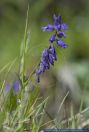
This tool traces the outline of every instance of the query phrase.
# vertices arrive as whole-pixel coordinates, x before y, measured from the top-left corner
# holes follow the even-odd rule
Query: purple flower
[[[42,30],[45,31],[53,31],[54,30],[54,26],[50,24],[49,24],[46,26],[42,27]]]
[[[44,49],[42,53],[42,58],[48,57],[48,49]]]
[[[68,25],[64,23],[62,24],[61,25],[61,30],[67,30],[68,29]]]
[[[49,69],[50,65],[49,67],[48,58],[49,52],[48,54],[48,49],[44,49],[42,53],[42,56],[40,66],[42,62],[43,71],[45,71],[45,69]]]
[[[54,65],[54,59],[52,53],[51,55],[50,53],[48,58],[51,65]]]
[[[51,44],[49,48],[49,54],[50,52],[53,56],[54,60],[57,60],[56,56],[56,52],[54,46]]]
[[[50,52],[53,54],[55,53],[55,49],[52,43],[49,47]]]
[[[55,30],[59,31],[60,29],[61,31],[61,25],[60,24],[58,25],[54,25]]]
[[[67,48],[68,47],[66,43],[65,45],[65,42],[61,40],[57,40],[57,45],[63,48]]]
[[[44,72],[45,70],[46,68],[46,70],[50,68],[50,66],[48,62],[48,57],[47,59],[45,58],[44,60],[44,57],[41,61],[41,62],[44,67]]]
[[[61,16],[56,17],[55,13],[54,16],[54,26],[57,26],[61,24]]]
[[[18,92],[20,87],[20,82],[17,80],[16,80],[13,85],[13,88],[14,92]]]
[[[41,62],[40,63],[39,69],[36,69],[37,82],[40,82],[40,76],[46,69],[45,65]],[[44,63],[45,63],[45,62],[44,61]]]
[[[56,39],[56,36],[54,35],[52,35],[49,40],[52,44]]]
[[[60,29],[61,31],[61,16],[56,17],[56,15],[54,15],[54,26],[55,30],[59,31]]]
[[[43,63],[41,62],[39,67],[40,69],[41,74],[42,73],[45,72],[45,67]]]
[[[12,86],[8,83],[5,87],[5,92],[8,93],[11,87]]]
[[[64,32],[59,31],[57,34],[58,37],[61,38],[66,36]]]

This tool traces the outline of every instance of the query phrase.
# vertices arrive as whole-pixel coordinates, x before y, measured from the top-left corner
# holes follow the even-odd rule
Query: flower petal
[[[62,24],[61,25],[61,30],[67,30],[68,29],[68,25],[64,23]]]
[[[57,35],[59,38],[66,37],[65,33],[60,31],[57,33]]]
[[[8,93],[11,87],[12,86],[8,83],[5,87],[5,92]]]
[[[19,90],[20,84],[18,80],[16,80],[13,85],[13,88],[14,92],[18,92]]]
[[[56,36],[54,35],[52,35],[49,40],[52,44],[56,39]]]
[[[56,15],[54,15],[53,19],[54,17],[54,26],[57,26],[61,24],[61,16],[56,17]]]
[[[50,24],[49,24],[46,26],[42,27],[42,30],[45,31],[53,31],[54,30],[54,26]]]
[[[51,44],[49,48],[49,51],[52,55],[54,60],[57,60],[56,56],[56,52],[54,46]]]
[[[54,60],[52,54],[49,54],[49,61],[51,65],[54,65]]]
[[[48,57],[48,49],[44,49],[42,53],[42,58]]]
[[[63,48],[67,48],[68,47],[67,44],[63,43],[65,42],[61,40],[57,40],[57,45]]]

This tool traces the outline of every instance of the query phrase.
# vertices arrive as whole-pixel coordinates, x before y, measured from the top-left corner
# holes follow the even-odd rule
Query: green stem
[[[27,42],[27,33],[28,23],[28,19],[29,7],[29,3],[28,5],[27,14],[25,27],[24,38],[23,49],[22,53],[21,62],[20,72],[22,83],[23,85],[24,81],[25,69],[25,58],[26,52],[26,48],[27,44],[26,46]]]

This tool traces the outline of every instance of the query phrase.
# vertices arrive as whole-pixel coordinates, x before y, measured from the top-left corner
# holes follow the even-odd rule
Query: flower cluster
[[[63,39],[61,38],[66,36],[64,32],[64,31],[68,29],[68,28],[67,24],[63,23],[62,24],[61,17],[61,16],[56,17],[56,15],[54,15],[54,23],[53,25],[49,24],[46,26],[42,27],[42,30],[45,31],[55,31],[55,33],[51,36],[49,40],[50,44],[49,48],[43,50],[41,60],[39,66],[39,67],[40,68],[36,69],[37,81],[40,82],[40,75],[46,70],[50,68],[50,64],[53,65],[54,65],[54,61],[57,60],[56,55],[56,53],[54,45],[51,43],[56,42],[57,45],[63,48],[67,48],[67,44],[62,40]]]
[[[46,72],[44,71],[50,68],[50,64],[53,65],[54,65],[54,61],[58,59],[56,59],[56,54],[54,46],[51,44],[48,49],[44,49],[42,53],[41,61],[40,62],[39,69],[36,70],[37,80],[39,83],[40,79],[40,75],[44,72]]]

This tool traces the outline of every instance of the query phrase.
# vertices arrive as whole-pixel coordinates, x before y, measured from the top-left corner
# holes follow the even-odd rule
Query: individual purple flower
[[[20,88],[20,82],[17,80],[16,80],[13,85],[13,88],[14,92],[18,92]]]
[[[53,31],[54,30],[54,26],[50,24],[49,24],[46,26],[42,27],[42,30],[45,31]]]
[[[60,31],[57,33],[57,35],[59,38],[66,37],[65,33]]]
[[[54,17],[54,22],[62,23],[61,22],[61,16],[59,14],[58,18],[54,13],[53,19]]]
[[[42,63],[42,65],[44,66],[44,69],[46,69],[46,70],[50,68],[50,66],[48,62],[48,58],[46,59],[46,58],[44,59],[43,57],[40,64]],[[45,70],[44,70],[45,71]]]
[[[40,63],[40,67],[39,65],[40,71],[41,73],[45,72],[45,66],[41,61]]]
[[[44,69],[49,69],[50,65],[49,67],[48,58],[49,52],[48,54],[48,49],[44,49],[42,53],[42,56],[40,65],[40,69],[43,68],[43,72],[46,70]],[[41,65],[42,65],[42,66],[41,67]]]
[[[56,39],[56,35],[52,35],[49,40],[52,44]]]
[[[54,18],[53,16],[54,20],[54,26],[57,26],[61,24],[61,16],[59,16],[57,17],[54,13]]]
[[[60,24],[58,25],[54,25],[54,27],[56,31],[60,31],[61,29],[61,25]]]
[[[4,89],[6,93],[8,93],[11,87],[12,86],[8,83],[5,87]]]
[[[53,57],[54,60],[57,60],[56,53],[54,46],[51,44],[49,47],[49,53],[51,53]]]
[[[48,49],[44,49],[42,53],[42,58],[48,57]]]
[[[54,65],[54,59],[52,53],[51,55],[50,53],[48,58],[51,65]]]
[[[57,45],[63,48],[67,48],[68,47],[66,43],[65,45],[65,42],[61,40],[57,40]]]
[[[61,30],[67,30],[68,29],[68,25],[64,23],[62,24],[61,25]]]
[[[46,68],[41,61],[39,69],[36,69],[37,82],[40,82],[40,76],[43,72],[44,74],[44,72],[46,69]]]

